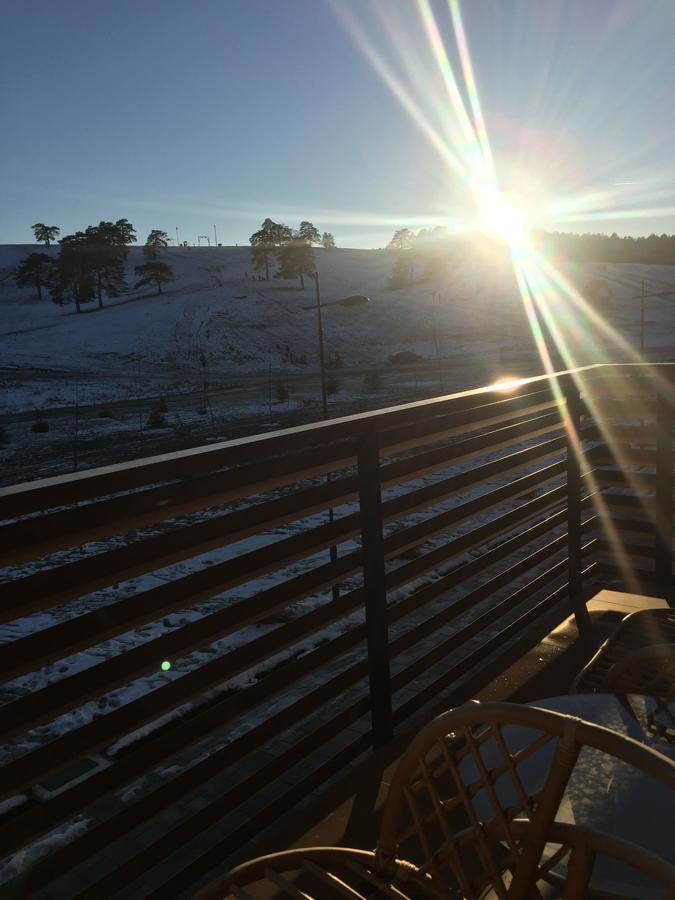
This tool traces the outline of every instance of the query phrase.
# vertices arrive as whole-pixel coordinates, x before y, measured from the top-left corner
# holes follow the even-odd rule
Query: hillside
[[[88,437],[137,432],[138,445],[120,452],[120,458],[166,449],[167,445],[148,442],[148,435],[162,438],[162,429],[144,429],[147,418],[160,395],[168,399],[167,428],[186,424],[197,429],[193,442],[219,439],[321,417],[314,284],[307,278],[304,292],[296,281],[254,279],[248,247],[168,248],[164,254],[177,276],[160,297],[144,289],[106,302],[103,310],[91,302],[79,316],[71,305],[60,307],[14,285],[12,270],[36,246],[0,246],[0,423],[5,427],[5,447],[0,453],[9,471],[27,449],[41,457],[47,452],[46,436],[29,431],[30,420],[46,416],[64,416],[61,440],[86,442]],[[396,291],[386,289],[395,258],[385,250],[315,249],[315,258],[321,281],[326,359],[338,353],[342,364],[328,403],[331,415],[464,389],[508,376],[534,373],[542,368],[509,261],[476,255],[458,260],[445,280],[416,282]],[[596,278],[608,284],[612,296],[602,307],[604,316],[621,340],[639,348],[640,284],[644,278],[651,292],[675,284],[675,269],[663,266],[600,264],[568,267],[564,275],[579,288]],[[627,352],[588,316],[568,315],[566,304],[555,290],[547,296],[552,320],[577,364],[627,358]],[[655,298],[646,302],[646,344],[655,359],[672,356],[675,345],[675,303]],[[326,304],[353,294],[367,295],[371,302],[346,307]],[[406,351],[419,357],[413,365],[393,366],[388,357]],[[142,249],[134,246],[128,255],[128,282],[133,285],[133,267],[142,260]],[[364,389],[364,375],[378,370],[377,389]],[[63,463],[64,446],[55,452],[59,472],[83,463]],[[99,460],[93,444],[86,464]],[[52,429],[48,444],[57,442],[57,429]],[[40,473],[56,471],[41,463]]]

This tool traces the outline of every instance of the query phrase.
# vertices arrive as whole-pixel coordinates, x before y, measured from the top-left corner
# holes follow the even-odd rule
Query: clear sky
[[[116,0],[4,0],[0,42],[0,243],[30,243],[32,222],[60,225],[63,235],[104,219],[129,218],[142,238],[154,227],[192,242],[217,228],[219,242],[243,244],[266,215],[295,227],[304,218],[333,233],[339,246],[374,247],[385,245],[395,227],[451,222],[472,215],[471,193],[461,172],[476,152],[461,121],[466,107],[475,132],[480,130],[462,66],[447,0]],[[639,234],[675,232],[675,0],[463,0],[461,12],[480,107],[501,187],[541,209],[545,227]],[[442,46],[449,55],[445,78]],[[452,97],[454,83],[464,104]]]

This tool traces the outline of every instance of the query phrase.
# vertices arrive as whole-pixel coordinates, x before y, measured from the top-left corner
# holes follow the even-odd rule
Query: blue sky
[[[457,142],[453,108],[422,24],[426,0],[160,0],[102,2],[98,0],[5,4],[0,42],[0,243],[30,242],[33,221],[59,224],[63,235],[103,219],[130,218],[142,239],[154,227],[191,241],[216,229],[222,243],[245,243],[266,215],[294,226],[306,218],[334,234],[339,246],[384,246],[396,227],[462,219],[472,214],[471,192],[429,138],[430,131],[464,160],[471,151]],[[546,211],[546,227],[639,234],[675,232],[675,4],[670,0],[521,0],[464,0],[461,10],[486,129],[502,187]],[[461,73],[447,0],[427,0],[458,81]]]

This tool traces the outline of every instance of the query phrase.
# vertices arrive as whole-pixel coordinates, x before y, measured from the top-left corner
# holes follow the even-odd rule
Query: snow
[[[2,873],[3,877],[12,877],[19,874],[29,868],[38,860],[49,853],[63,846],[82,834],[87,830],[90,820],[84,817],[79,817],[66,825],[54,830],[47,836],[36,841],[26,848],[16,853]]]
[[[308,365],[317,365],[316,319],[310,307],[315,301],[312,281],[307,279],[305,292],[294,282],[275,280],[268,282],[254,281],[248,248],[168,248],[163,255],[176,271],[176,281],[159,296],[139,292],[106,301],[102,311],[89,303],[78,316],[71,305],[62,307],[32,299],[32,289],[17,289],[10,275],[12,266],[36,247],[2,246],[0,250],[0,345],[6,377],[17,376],[5,389],[7,408],[73,403],[74,386],[80,391],[80,402],[92,402],[96,393],[107,396],[137,396],[139,379],[143,391],[159,392],[163,384],[179,383],[181,370],[199,371],[201,353],[206,358],[210,378],[266,372],[271,361],[274,370],[300,370],[284,360],[285,347],[308,356]],[[442,356],[490,350],[496,337],[503,344],[505,324],[522,313],[512,269],[504,264],[478,270],[474,260],[463,261],[444,282],[418,282],[396,291],[386,289],[394,258],[387,251],[314,250],[321,277],[323,303],[356,293],[369,295],[371,303],[346,307],[335,306],[324,311],[326,349],[339,348],[353,366],[384,365],[389,354],[408,349],[431,361],[435,358],[434,333],[439,332]],[[657,288],[675,280],[670,266],[600,265],[568,266],[566,274],[578,286],[599,275],[612,289],[617,323],[638,322],[640,304],[633,299],[643,278]],[[48,395],[46,383],[39,383],[33,397],[21,383],[21,370],[29,367],[44,370],[56,385]],[[648,303],[648,319],[655,324],[673,324],[674,304],[653,300]],[[652,327],[649,334],[651,345],[672,345],[672,332]],[[134,265],[142,260],[140,247],[130,249],[127,266],[130,284]],[[431,296],[440,291],[441,303]],[[95,374],[95,386],[86,376]]]

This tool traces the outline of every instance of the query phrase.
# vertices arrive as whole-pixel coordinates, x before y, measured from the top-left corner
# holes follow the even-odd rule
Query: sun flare
[[[478,227],[483,231],[502,242],[508,244],[512,251],[522,253],[530,248],[530,217],[522,204],[503,195],[492,192],[480,200],[479,207]]]

